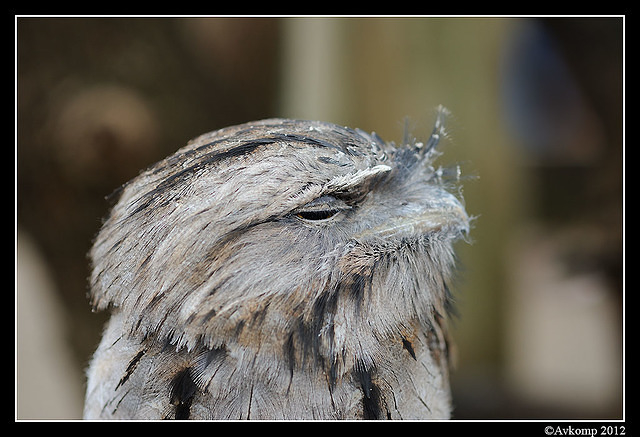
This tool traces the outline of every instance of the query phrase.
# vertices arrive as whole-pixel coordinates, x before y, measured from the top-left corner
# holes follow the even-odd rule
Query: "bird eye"
[[[341,200],[331,195],[324,195],[298,208],[292,212],[294,216],[305,221],[316,221],[316,222],[330,219],[339,213],[345,210],[351,209],[351,207]]]
[[[337,210],[322,210],[318,211],[301,211],[296,213],[297,217],[307,220],[316,221],[325,220],[332,217],[340,211]]]

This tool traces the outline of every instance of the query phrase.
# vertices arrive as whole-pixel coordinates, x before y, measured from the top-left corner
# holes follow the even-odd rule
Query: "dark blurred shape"
[[[51,117],[50,136],[55,162],[62,172],[75,180],[95,180],[96,176],[106,178],[108,182],[134,174],[138,170],[135,166],[143,162],[156,151],[160,135],[160,126],[148,102],[137,94],[135,90],[120,85],[100,85],[81,89],[70,95],[58,105],[58,111]]]
[[[578,18],[562,20],[556,19],[542,19],[543,26],[555,40],[576,82],[582,91],[591,109],[598,116],[603,132],[603,149],[597,160],[585,168],[581,178],[581,186],[584,194],[578,198],[571,218],[579,223],[586,223],[585,234],[595,233],[595,237],[586,241],[574,254],[577,258],[576,268],[601,268],[617,290],[622,291],[622,266],[623,138],[623,23],[622,18]],[[588,248],[588,241],[595,243]]]
[[[574,166],[593,162],[603,150],[603,135],[600,121],[591,109],[557,45],[552,35],[537,21],[526,21],[516,31],[505,60],[505,73],[503,83],[506,110],[505,115],[512,133],[520,145],[525,148],[526,158],[535,165]]]
[[[507,56],[504,85],[507,115],[515,136],[525,148],[537,203],[531,210],[541,220],[554,227],[573,228],[575,250],[569,252],[567,261],[577,270],[604,270],[616,290],[622,290],[622,39],[622,18],[575,18],[533,20],[526,23],[516,35]]]

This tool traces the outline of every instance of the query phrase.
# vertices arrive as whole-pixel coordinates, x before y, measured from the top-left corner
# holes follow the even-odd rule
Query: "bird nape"
[[[450,283],[455,267],[453,243],[467,234],[470,220],[460,200],[450,193],[459,181],[433,166],[438,140],[444,135],[441,110],[428,142],[405,141],[399,145],[382,141],[377,135],[322,122],[270,118],[203,134],[124,185],[91,250],[91,302],[95,310],[111,309],[112,315],[89,367],[84,418],[91,419],[408,419],[449,418],[451,407],[448,373],[447,314],[451,302]]]

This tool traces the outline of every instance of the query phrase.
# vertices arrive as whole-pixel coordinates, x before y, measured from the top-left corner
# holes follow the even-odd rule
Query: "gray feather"
[[[92,249],[91,302],[96,310],[112,309],[112,317],[88,370],[85,418],[196,419],[406,419],[450,417],[446,320],[450,280],[455,261],[452,244],[468,232],[469,219],[460,201],[447,191],[433,165],[437,140],[444,133],[440,117],[428,145],[384,143],[377,135],[319,122],[273,119],[231,127],[200,136],[174,154],[149,168],[124,186]]]

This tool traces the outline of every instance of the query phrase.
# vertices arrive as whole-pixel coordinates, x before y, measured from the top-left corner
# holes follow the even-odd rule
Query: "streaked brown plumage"
[[[446,317],[450,299],[448,284],[454,263],[452,243],[467,233],[470,221],[460,201],[446,190],[443,173],[432,166],[437,142],[442,134],[442,111],[428,144],[413,142],[396,146],[370,134],[321,122],[273,119],[236,126],[203,135],[123,186],[118,200],[97,237],[92,250],[91,301],[96,310],[110,308],[114,311],[88,372],[85,418],[194,419],[389,419],[447,418],[450,414]]]

